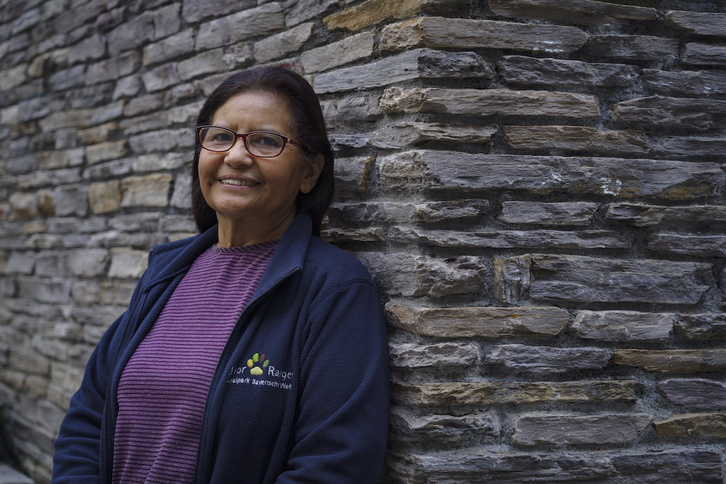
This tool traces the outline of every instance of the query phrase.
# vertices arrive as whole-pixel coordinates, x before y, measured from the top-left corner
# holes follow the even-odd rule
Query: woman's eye
[[[231,133],[225,132],[215,132],[209,134],[211,135],[210,140],[213,141],[223,143],[231,142],[234,137]]]
[[[282,138],[270,135],[258,135],[250,138],[250,142],[257,146],[265,148],[279,148],[282,144]]]

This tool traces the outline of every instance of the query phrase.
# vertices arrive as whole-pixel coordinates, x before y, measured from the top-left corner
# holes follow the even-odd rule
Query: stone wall
[[[16,463],[39,482],[48,481],[54,436],[91,350],[107,326],[122,312],[153,245],[193,234],[187,195],[195,116],[203,99],[230,72],[256,64],[281,64],[307,75],[320,95],[337,153],[337,200],[325,225],[325,237],[358,255],[369,267],[383,293],[390,330],[393,403],[386,482],[723,482],[726,427],[726,207],[723,166],[726,149],[726,8],[723,3],[680,0],[601,1],[581,0],[322,0],[201,2],[189,0],[0,0],[0,411]]]

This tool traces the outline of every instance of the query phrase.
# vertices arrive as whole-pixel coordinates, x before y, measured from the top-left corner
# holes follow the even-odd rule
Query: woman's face
[[[304,153],[299,147],[287,143],[282,153],[274,158],[257,158],[250,155],[240,137],[229,151],[219,153],[201,149],[198,166],[200,186],[205,200],[216,213],[219,223],[219,245],[224,246],[248,245],[279,238],[295,217],[295,200],[299,192],[307,193],[313,188],[322,169],[322,156],[311,162],[304,159]],[[240,133],[255,131],[271,131],[296,140],[296,133],[292,132],[293,121],[286,102],[274,94],[258,91],[248,91],[234,95],[216,111],[210,124],[227,128]]]

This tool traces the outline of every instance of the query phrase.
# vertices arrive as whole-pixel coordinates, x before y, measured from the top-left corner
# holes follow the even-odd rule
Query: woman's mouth
[[[254,186],[259,184],[254,181],[250,180],[234,179],[221,179],[219,180],[223,185],[234,186]]]

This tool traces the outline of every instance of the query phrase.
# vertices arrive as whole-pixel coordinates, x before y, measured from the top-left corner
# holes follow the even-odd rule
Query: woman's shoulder
[[[311,264],[325,271],[329,277],[341,280],[362,279],[369,281],[371,277],[368,270],[357,257],[343,249],[317,237],[312,237],[306,256],[306,264]]]

